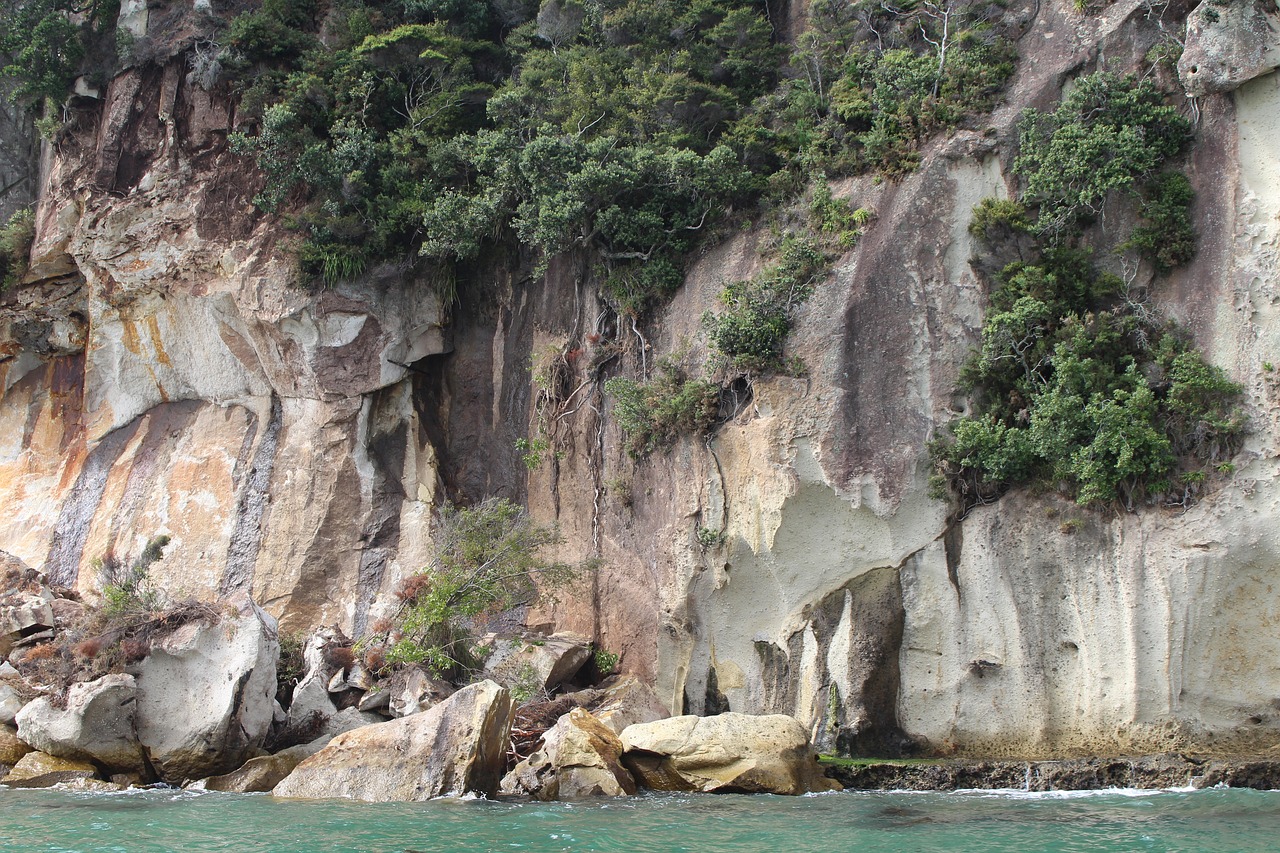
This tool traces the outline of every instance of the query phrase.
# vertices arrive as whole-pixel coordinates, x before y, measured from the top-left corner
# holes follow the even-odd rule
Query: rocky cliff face
[[[393,584],[428,560],[433,509],[444,499],[510,495],[564,530],[566,557],[601,556],[605,568],[534,620],[585,633],[622,657],[622,666],[654,681],[674,710],[790,713],[810,725],[823,746],[884,753],[912,740],[935,750],[1026,755],[1178,748],[1250,749],[1273,742],[1280,727],[1276,584],[1280,584],[1279,375],[1266,365],[1280,356],[1280,86],[1272,69],[1274,13],[1261,6],[1243,17],[1259,26],[1192,25],[1180,72],[1199,126],[1189,166],[1201,243],[1196,260],[1156,287],[1158,307],[1187,325],[1212,360],[1245,385],[1252,430],[1233,477],[1198,505],[1115,516],[1080,510],[1052,495],[1013,494],[955,521],[927,492],[927,439],[966,403],[954,395],[956,375],[980,328],[987,294],[970,268],[969,211],[982,197],[1010,195],[1013,127],[1022,108],[1049,105],[1078,73],[1132,69],[1179,10],[1122,0],[1089,17],[1060,2],[1027,6],[1019,72],[986,130],[935,140],[916,173],[893,181],[852,180],[836,189],[877,219],[804,308],[790,343],[809,374],[758,381],[710,441],[688,439],[638,464],[628,458],[590,363],[651,372],[658,354],[703,355],[700,320],[723,284],[758,269],[760,233],[748,230],[704,251],[675,300],[645,327],[620,323],[597,301],[586,261],[564,256],[534,280],[518,257],[491,257],[480,265],[461,305],[448,306],[425,272],[387,267],[320,294],[298,289],[282,222],[253,212],[254,170],[225,147],[235,106],[191,80],[182,59],[120,75],[48,152],[42,166],[37,239],[27,285],[4,296],[0,547],[90,593],[96,557],[137,555],[151,535],[168,534],[172,544],[154,570],[167,589],[208,598],[246,590],[289,629],[333,621],[356,633],[392,601]],[[530,472],[513,446],[543,423],[553,450]]]

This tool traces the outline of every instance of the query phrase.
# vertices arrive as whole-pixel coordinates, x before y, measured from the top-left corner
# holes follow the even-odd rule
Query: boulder
[[[590,642],[586,638],[565,632],[549,636],[533,635],[509,638],[491,637],[485,639],[492,649],[483,669],[484,676],[517,691],[551,691],[573,677],[591,657]]]
[[[391,678],[389,688],[389,712],[396,717],[403,717],[430,709],[451,695],[455,691],[448,683],[433,678],[422,669],[415,667],[398,670]]]
[[[357,729],[338,736],[320,752],[302,762],[273,792],[278,797],[307,798],[346,797],[370,802],[415,801],[466,793],[495,794],[503,771],[511,724],[512,702],[509,691],[490,680],[462,688],[449,699],[425,712]]]
[[[88,612],[86,607],[82,602],[64,597],[55,597],[50,603],[50,607],[56,626],[61,631],[78,625],[88,617]]]
[[[356,707],[350,707],[339,710],[333,702],[322,672],[313,672],[302,680],[295,689],[283,728],[278,738],[284,742],[312,741],[323,736],[329,737],[364,726],[382,722],[383,718],[374,714],[364,713]]]
[[[330,737],[323,737],[311,743],[292,747],[277,753],[253,758],[231,773],[203,779],[189,786],[188,790],[202,790],[237,793],[261,793],[270,792],[304,760],[317,753],[330,741]]]
[[[359,712],[386,712],[387,715],[391,715],[390,706],[391,695],[387,687],[378,687],[364,694],[356,707]]]
[[[54,628],[55,620],[51,606],[54,596],[47,588],[41,587],[38,593],[19,591],[12,592],[0,598],[0,655],[7,655],[21,640],[44,634]]]
[[[653,722],[671,717],[670,711],[650,687],[633,676],[628,675],[620,678],[612,685],[604,689],[599,697],[589,705],[593,716],[617,735],[633,724]]]
[[[14,765],[25,755],[33,751],[31,747],[23,741],[8,727],[0,726],[0,766],[9,767]]]
[[[544,801],[557,800],[567,801],[606,796],[610,797],[634,794],[636,790],[635,780],[622,763],[623,745],[617,735],[587,711],[577,708],[561,717],[554,726],[545,733],[542,747],[517,765],[502,781],[502,793],[527,794]]]
[[[25,703],[20,692],[11,685],[0,679],[0,725],[12,725],[18,712],[22,709]]]
[[[34,751],[23,756],[0,782],[12,788],[36,788],[49,787],[56,784],[73,782],[79,779],[97,779],[97,769],[90,763],[52,756],[42,752]]]
[[[1280,66],[1280,17],[1275,10],[1275,4],[1261,0],[1241,0],[1225,4],[1218,0],[1205,0],[1187,18],[1187,29],[1183,49],[1177,64],[1179,78],[1188,96],[1195,97],[1230,91]]]
[[[27,704],[17,715],[18,736],[36,749],[57,757],[97,763],[111,772],[144,772],[146,765],[141,746],[135,732],[135,715],[137,692],[134,676],[126,674],[111,674],[93,681],[74,684],[68,689],[65,707],[59,708],[49,697],[40,697]]]
[[[272,723],[276,685],[275,668],[279,650],[275,620],[242,595],[229,601],[236,609],[233,615],[221,617],[215,624],[194,620],[153,641],[150,655],[134,668],[138,691],[136,719],[138,738],[150,754],[154,767],[165,781],[176,782],[224,773],[241,765],[253,749],[261,745]]]
[[[712,717],[683,716],[627,727],[620,736],[625,749],[624,763],[644,787],[660,790],[736,793],[770,793],[792,795],[831,789],[839,785],[824,777],[805,729],[796,719],[783,715],[756,716],[732,712]]]

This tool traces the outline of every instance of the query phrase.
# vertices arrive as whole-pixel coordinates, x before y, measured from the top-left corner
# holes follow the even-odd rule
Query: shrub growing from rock
[[[592,568],[589,564],[577,566],[544,558],[543,549],[560,545],[561,537],[557,529],[536,524],[526,510],[503,498],[489,498],[473,507],[444,506],[436,534],[437,554],[432,563],[418,574],[405,579],[400,588],[401,605],[385,633],[366,637],[361,648],[383,647],[387,664],[422,663],[441,677],[456,677],[476,667],[483,652],[477,646],[475,628],[479,620],[553,594]]]

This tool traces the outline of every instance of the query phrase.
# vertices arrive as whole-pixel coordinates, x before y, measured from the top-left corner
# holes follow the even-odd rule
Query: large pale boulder
[[[326,736],[311,743],[294,746],[271,755],[259,756],[248,760],[239,768],[228,774],[203,779],[189,786],[188,790],[203,790],[236,793],[262,793],[269,792],[292,772],[302,761],[319,752],[332,739]]]
[[[148,751],[154,767],[165,781],[178,782],[227,772],[241,765],[252,749],[262,744],[273,719],[278,643],[275,620],[242,595],[230,602],[239,609],[232,615],[224,615],[214,624],[195,620],[154,641],[150,655],[135,668],[138,691],[136,724],[139,740]]]
[[[70,783],[77,780],[97,778],[97,769],[91,763],[56,757],[37,751],[33,751],[23,756],[0,782],[10,787],[19,788],[37,788],[48,787],[61,783]]]
[[[502,774],[511,724],[512,702],[509,691],[490,680],[463,688],[446,701],[425,712],[350,731],[337,737],[321,751],[301,763],[273,792],[277,797],[320,798],[344,797],[373,802],[426,800],[437,797],[470,793],[495,794]]]
[[[604,689],[603,693],[591,706],[591,713],[598,721],[617,734],[634,724],[653,722],[671,717],[670,711],[649,686],[633,676],[627,675],[618,679],[616,683]]]
[[[137,690],[134,677],[128,674],[110,674],[94,681],[74,684],[68,689],[65,707],[60,707],[47,697],[40,697],[24,706],[16,718],[19,737],[36,749],[57,757],[97,763],[111,772],[145,772],[146,763],[135,730],[135,717]]]
[[[543,735],[543,747],[519,763],[502,781],[502,793],[527,794],[544,801],[559,800],[563,801],[634,794],[636,789],[634,778],[622,763],[623,745],[617,735],[584,709],[576,708],[563,716]]]
[[[551,691],[575,675],[591,656],[590,643],[585,637],[565,632],[549,636],[531,635],[523,637],[491,637],[486,640],[493,648],[485,663],[483,672],[486,677],[519,691]]]
[[[683,716],[627,727],[620,736],[625,749],[624,762],[644,787],[661,790],[731,793],[770,793],[792,795],[831,789],[839,785],[823,777],[806,730],[796,719],[783,715],[756,716],[738,713],[728,713],[712,717]]]

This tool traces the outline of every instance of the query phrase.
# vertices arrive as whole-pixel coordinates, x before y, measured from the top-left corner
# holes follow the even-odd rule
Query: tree
[[[10,99],[29,107],[39,105],[47,98],[59,104],[67,97],[88,53],[103,39],[113,34],[118,5],[102,0],[5,0],[0,6],[0,53],[10,61],[0,72],[15,83]]]
[[[1037,232],[1057,239],[1083,216],[1098,212],[1112,190],[1129,191],[1152,175],[1167,159],[1180,151],[1191,139],[1190,123],[1169,106],[1151,83],[1102,72],[1077,79],[1075,87],[1052,113],[1044,114],[1029,109],[1019,124],[1021,150],[1014,167],[1024,180],[1023,202],[1039,206]]]
[[[549,561],[542,556],[543,549],[564,541],[556,528],[536,525],[526,510],[503,498],[488,498],[470,509],[445,505],[436,536],[437,554],[433,562],[421,572],[405,579],[398,593],[402,603],[392,626],[381,639],[390,643],[385,656],[389,663],[424,663],[440,676],[458,675],[476,662],[474,627],[481,618],[531,603],[567,585],[594,567]]]

